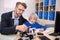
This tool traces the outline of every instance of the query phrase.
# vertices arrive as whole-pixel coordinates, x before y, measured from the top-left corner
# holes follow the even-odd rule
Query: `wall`
[[[20,1],[21,2],[25,2],[27,5],[28,6],[23,15],[27,20],[29,15],[31,12],[34,12],[35,0],[0,0],[0,6],[1,4],[0,9],[0,22],[1,20],[1,14],[5,12],[7,12],[13,10],[14,10],[15,4],[16,2]]]
[[[0,22],[1,20],[1,13],[4,6],[5,5],[1,3],[5,1],[0,0]]]
[[[60,11],[60,0],[56,0],[56,11]]]

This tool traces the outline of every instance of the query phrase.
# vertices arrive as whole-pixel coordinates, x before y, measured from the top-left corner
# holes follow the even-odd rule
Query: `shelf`
[[[54,11],[50,11],[49,14],[49,20],[54,20],[55,14],[55,12]]]
[[[43,11],[43,7],[40,7],[40,10]]]
[[[34,12],[37,14],[38,17],[38,11]]]
[[[55,4],[54,6],[50,6],[50,11],[55,11]]]
[[[43,2],[43,0],[40,0],[40,2]]]
[[[49,0],[44,0],[44,6],[48,6],[49,4]]]
[[[39,7],[38,8],[39,11],[43,11],[43,6]]]
[[[45,11],[44,14],[44,19],[46,19],[47,21],[48,17],[48,12]]]
[[[55,12],[56,8],[55,10],[56,6],[56,0],[38,0],[40,1],[36,2],[36,13],[40,19],[48,20],[53,21],[55,21],[55,14],[56,16]]]
[[[39,5],[38,4],[40,3],[36,3],[36,11],[38,11],[38,7]]]
[[[43,2],[42,3],[41,1],[40,6],[43,6]]]
[[[55,5],[56,4],[56,0],[51,0],[51,5]]]
[[[42,19],[43,17],[43,12],[41,10],[39,13],[39,18]]]
[[[44,11],[48,11],[48,6],[44,6]]]
[[[36,0],[36,3],[39,3],[39,0]]]

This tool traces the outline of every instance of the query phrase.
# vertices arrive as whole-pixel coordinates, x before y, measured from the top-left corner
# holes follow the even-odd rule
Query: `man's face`
[[[21,5],[16,6],[15,8],[15,12],[17,16],[21,16],[23,13],[25,9],[23,5],[19,4]]]

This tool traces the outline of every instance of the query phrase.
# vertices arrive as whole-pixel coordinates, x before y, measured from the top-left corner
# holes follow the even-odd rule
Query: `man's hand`
[[[28,27],[23,24],[24,25],[20,25],[16,26],[16,30],[19,30],[23,32],[27,31],[27,29]]]

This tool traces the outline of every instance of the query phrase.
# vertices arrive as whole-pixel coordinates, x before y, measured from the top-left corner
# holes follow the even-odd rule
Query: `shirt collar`
[[[32,23],[31,21],[28,22],[31,24],[35,24],[36,23]]]
[[[12,11],[12,19],[19,19],[19,17],[17,18],[15,18],[14,13],[14,11]]]

